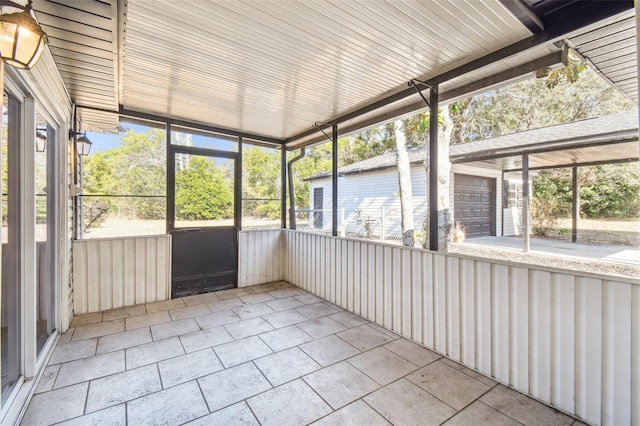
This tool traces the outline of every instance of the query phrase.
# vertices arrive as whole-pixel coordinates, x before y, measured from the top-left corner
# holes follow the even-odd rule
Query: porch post
[[[286,217],[286,184],[287,186],[286,177],[286,172],[287,168],[286,163],[286,148],[283,142],[281,149],[281,228],[287,228]]]
[[[577,231],[579,211],[579,189],[578,170],[578,166],[573,166],[572,171],[572,241],[573,243],[577,242]]]
[[[338,236],[338,162],[338,128],[337,124],[333,124],[332,127],[332,236]]]
[[[522,224],[522,229],[523,251],[528,252],[530,247],[529,236],[529,173],[528,154],[524,153],[522,157],[522,216],[521,220]]]
[[[433,251],[438,250],[438,163],[438,85],[436,84],[430,90],[430,119],[429,136],[429,174],[428,178],[429,196],[429,249]]]

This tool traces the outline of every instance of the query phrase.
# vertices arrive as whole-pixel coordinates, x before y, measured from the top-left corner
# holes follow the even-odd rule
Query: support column
[[[522,228],[523,252],[528,252],[530,247],[529,234],[529,173],[528,154],[522,154],[522,216],[521,220]]]
[[[573,243],[577,242],[577,231],[579,212],[579,207],[580,203],[579,198],[579,189],[578,170],[578,166],[573,166],[572,171],[572,241]]]
[[[286,169],[287,171],[286,162],[286,150],[284,142],[281,147],[281,228],[285,229],[287,227],[286,214],[286,184],[287,186],[286,177]]]
[[[430,89],[430,128],[429,132],[430,136],[429,143],[429,174],[428,178],[429,194],[429,249],[433,251],[438,251],[438,157],[438,86],[436,85]]]
[[[338,233],[338,159],[338,128],[337,124],[333,124],[332,129],[332,235],[337,237]]]

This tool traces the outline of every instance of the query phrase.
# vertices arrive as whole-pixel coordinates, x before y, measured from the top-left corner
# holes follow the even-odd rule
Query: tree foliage
[[[221,168],[216,166],[213,160],[207,157],[199,156],[189,156],[187,166],[176,172],[175,177],[176,193],[175,198],[176,220],[211,220],[228,219],[233,217],[233,187],[231,177]]]

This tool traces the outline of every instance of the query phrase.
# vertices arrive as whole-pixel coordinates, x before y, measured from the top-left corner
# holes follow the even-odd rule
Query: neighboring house
[[[636,110],[627,112],[526,131],[450,147],[451,174],[450,187],[450,210],[453,214],[453,223],[458,222],[465,228],[467,237],[521,235],[522,169],[523,153],[528,155],[530,180],[540,169],[633,161],[638,161],[637,139],[638,127],[638,114]],[[338,170],[338,188],[339,230],[342,235],[388,240],[401,240],[400,205],[395,153],[391,152],[343,167]],[[409,150],[411,168],[414,224],[420,239],[427,210],[427,175],[424,163],[427,156],[426,147]],[[316,213],[310,223],[311,228],[331,231],[331,173],[324,173],[310,178],[311,209]]]

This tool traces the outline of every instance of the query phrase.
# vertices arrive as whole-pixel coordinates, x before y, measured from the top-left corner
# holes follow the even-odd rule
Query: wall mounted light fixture
[[[70,129],[69,136],[70,139],[75,139],[78,154],[85,156],[89,155],[91,149],[92,143],[86,136],[86,132],[77,132]]]
[[[36,148],[36,152],[37,152],[41,153],[46,151],[47,135],[46,128],[36,128],[36,136],[35,140]]]
[[[21,69],[29,69],[33,67],[40,57],[47,42],[47,36],[32,15],[32,9],[31,0],[0,0],[0,57],[8,64]]]

